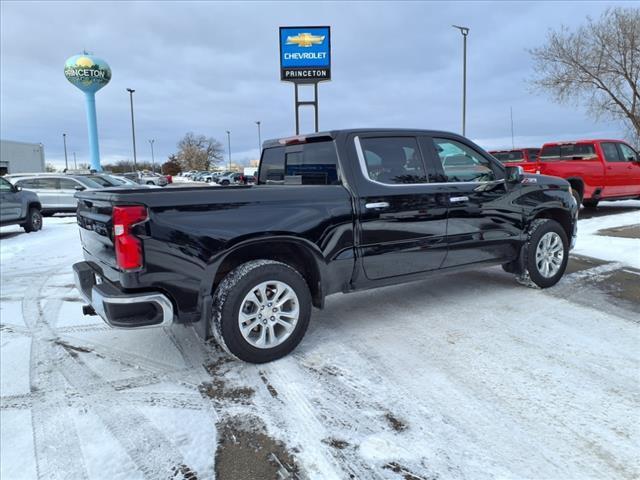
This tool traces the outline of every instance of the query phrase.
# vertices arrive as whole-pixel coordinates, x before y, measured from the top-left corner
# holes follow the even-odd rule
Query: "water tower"
[[[97,125],[95,98],[95,93],[107,84],[111,78],[111,70],[107,63],[103,60],[85,52],[82,54],[73,56],[66,60],[64,71],[65,76],[71,83],[84,92],[85,96],[87,121],[89,138],[90,156],[92,170],[101,171]]]

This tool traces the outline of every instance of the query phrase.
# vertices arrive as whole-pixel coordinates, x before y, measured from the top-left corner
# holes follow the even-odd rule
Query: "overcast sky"
[[[134,88],[138,160],[151,160],[148,139],[155,139],[156,161],[164,161],[187,130],[212,136],[226,143],[226,129],[231,131],[233,161],[245,161],[258,155],[256,120],[262,121],[262,139],[293,135],[294,131],[293,85],[279,81],[278,27],[289,25],[331,25],[332,81],[320,84],[320,130],[359,127],[414,127],[461,132],[462,38],[452,24],[469,26],[468,61],[467,135],[485,148],[511,147],[510,106],[513,110],[516,146],[536,146],[547,140],[623,135],[619,124],[605,120],[596,122],[579,106],[554,104],[550,97],[532,92],[527,82],[534,74],[528,49],[543,44],[548,30],[583,23],[587,15],[597,17],[613,2],[457,2],[440,3],[398,2],[234,2],[9,2],[1,2],[0,125],[2,139],[44,143],[47,162],[64,164],[62,133],[67,132],[68,152],[77,151],[78,161],[88,162],[88,145],[83,94],[66,80],[62,72],[65,59],[85,49],[110,63],[113,80],[96,95],[102,163],[132,157],[129,99],[125,88]],[[302,131],[312,131],[312,110],[303,111]]]

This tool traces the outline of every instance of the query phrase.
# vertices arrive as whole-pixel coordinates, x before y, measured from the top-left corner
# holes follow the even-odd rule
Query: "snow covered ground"
[[[291,356],[261,367],[229,360],[212,345],[203,345],[189,327],[132,331],[110,330],[96,317],[84,317],[69,266],[81,257],[75,217],[47,218],[42,232],[25,234],[16,226],[0,229],[1,290],[0,317],[0,479],[61,479],[216,478],[411,479],[507,478],[550,479],[631,479],[640,476],[640,298],[633,296],[640,283],[636,267],[640,267],[640,239],[597,235],[598,230],[640,223],[640,202],[602,203],[607,215],[581,220],[576,253],[603,259],[611,263],[576,260],[577,267],[554,288],[543,291],[520,286],[499,268],[445,276],[406,285],[328,298],[326,310],[315,311],[307,336]],[[619,275],[622,291],[605,289]]]

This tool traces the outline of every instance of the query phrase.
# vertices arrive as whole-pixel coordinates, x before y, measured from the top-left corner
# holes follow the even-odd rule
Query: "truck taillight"
[[[142,206],[115,206],[112,213],[114,237],[114,243],[116,255],[116,259],[118,267],[124,270],[129,270],[141,268],[143,264],[142,242],[131,231],[134,226],[145,221],[148,217],[146,207]]]

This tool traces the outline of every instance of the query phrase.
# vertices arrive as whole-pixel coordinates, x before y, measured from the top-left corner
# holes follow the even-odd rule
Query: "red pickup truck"
[[[540,150],[540,148],[521,148],[517,149],[492,151],[488,152],[506,166],[522,166],[525,171],[530,172],[535,172],[536,168],[535,163]]]
[[[640,157],[636,151],[627,144],[619,140],[610,140],[601,139],[546,143],[542,146],[536,165],[535,173],[560,177],[569,181],[578,204],[582,203],[587,208],[595,208],[600,200],[612,200],[635,199],[640,198]]]

